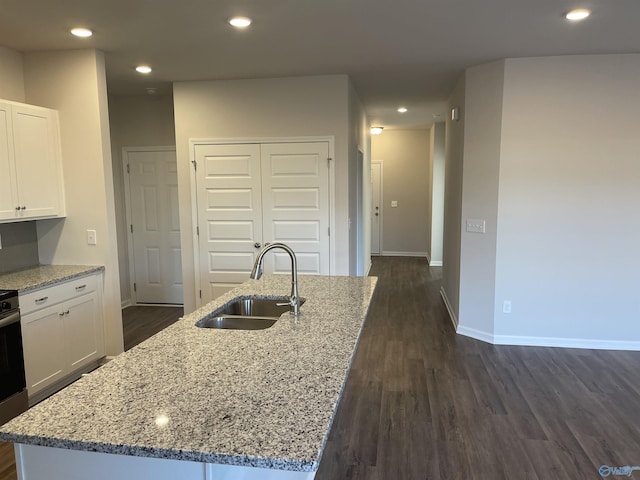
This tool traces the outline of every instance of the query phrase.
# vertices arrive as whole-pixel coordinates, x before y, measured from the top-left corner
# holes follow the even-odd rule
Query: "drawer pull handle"
[[[64,313],[64,315],[69,315],[70,311],[68,310],[67,309]]]
[[[46,296],[39,299],[36,299],[35,302],[36,304],[40,304],[46,302],[48,300],[48,296]]]
[[[84,289],[85,287],[86,289],[86,284],[81,285],[76,287],[75,288],[76,291],[80,291]]]
[[[65,314],[65,312],[62,312],[58,314],[60,315],[58,316],[63,317]]]

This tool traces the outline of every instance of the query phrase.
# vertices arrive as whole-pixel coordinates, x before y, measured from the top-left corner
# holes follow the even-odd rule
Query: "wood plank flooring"
[[[640,352],[622,352],[530,347],[494,346],[455,334],[439,294],[442,268],[429,268],[423,258],[376,257],[371,274],[379,276],[379,284],[315,480],[434,480],[457,479],[579,480],[602,479],[597,470],[601,465],[620,466],[640,464]],[[15,473],[6,475],[6,447],[0,445],[0,480],[15,480]],[[128,335],[147,335],[125,327],[125,344],[129,345]]]

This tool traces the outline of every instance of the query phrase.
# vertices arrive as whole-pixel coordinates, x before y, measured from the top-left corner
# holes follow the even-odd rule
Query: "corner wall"
[[[496,269],[496,254],[499,180],[504,68],[504,60],[467,69],[466,74],[464,147],[464,162],[462,186],[460,269],[460,299],[458,332],[491,341],[494,330],[494,300]],[[485,233],[466,232],[466,223],[469,218],[485,221]]]
[[[40,262],[46,264],[84,264],[105,266],[104,301],[104,316],[106,324],[106,346],[108,355],[117,355],[123,351],[123,344],[112,171],[110,152],[106,80],[103,54],[95,49],[31,53],[23,55],[26,102],[59,110],[67,218],[37,221]],[[98,244],[94,246],[86,245],[86,229],[96,229]]]
[[[431,186],[431,194],[429,202],[429,213],[428,217],[429,227],[428,256],[430,266],[443,266],[443,240],[445,173],[445,136],[446,124],[443,122],[437,122],[431,128],[431,146],[429,182]]]
[[[174,83],[174,102],[178,172],[185,313],[192,311],[196,305],[194,264],[191,186],[191,160],[189,150],[189,138],[199,138],[232,139],[278,137],[331,136],[335,137],[335,196],[334,203],[335,233],[335,274],[344,275],[349,273],[350,258],[349,209],[349,78],[345,75],[222,81],[181,82]]]
[[[443,273],[441,293],[453,322],[457,328],[459,315],[459,304],[461,237],[462,185],[464,146],[465,112],[465,75],[463,74],[456,85],[449,98],[445,134],[445,181],[444,204],[443,251]],[[459,120],[455,121],[451,119],[450,112],[453,107],[459,108]]]

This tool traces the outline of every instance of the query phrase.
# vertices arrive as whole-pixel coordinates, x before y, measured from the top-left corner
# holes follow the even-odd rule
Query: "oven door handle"
[[[5,318],[0,319],[0,328],[2,328],[11,325],[20,321],[20,315],[19,311],[10,314]]]

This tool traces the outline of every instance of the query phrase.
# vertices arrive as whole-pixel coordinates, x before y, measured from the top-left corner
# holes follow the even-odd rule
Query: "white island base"
[[[189,461],[109,454],[21,444],[15,444],[15,451],[18,480],[179,480],[313,480],[316,472],[302,472],[217,464],[208,464]]]

